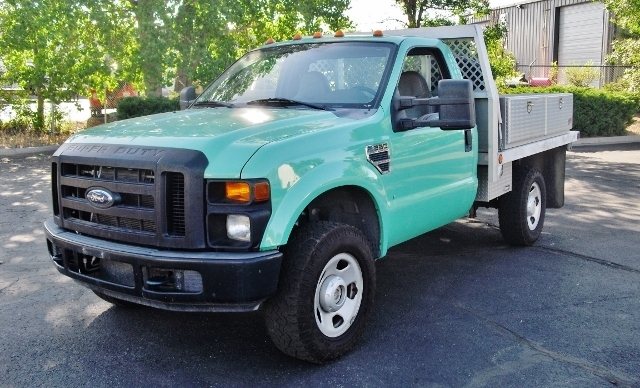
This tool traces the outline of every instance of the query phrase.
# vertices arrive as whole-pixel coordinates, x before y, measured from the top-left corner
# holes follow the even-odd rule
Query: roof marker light
[[[382,37],[383,35],[383,34],[382,30],[376,30],[373,32],[373,36],[376,37]]]
[[[344,32],[340,29],[338,29],[335,33],[334,37],[344,37]]]
[[[293,36],[293,40],[300,40],[302,39],[302,35],[298,33],[297,33]]]
[[[265,42],[265,44],[271,44],[275,43],[275,40],[272,38],[268,38]]]
[[[320,31],[316,31],[313,35],[313,38],[316,39],[320,38],[322,37],[322,33]]]

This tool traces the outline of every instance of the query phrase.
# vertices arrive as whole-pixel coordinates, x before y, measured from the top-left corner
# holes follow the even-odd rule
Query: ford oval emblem
[[[107,189],[103,188],[91,188],[86,191],[85,197],[89,203],[93,206],[97,208],[104,209],[108,208],[119,202],[119,195],[113,193]]]

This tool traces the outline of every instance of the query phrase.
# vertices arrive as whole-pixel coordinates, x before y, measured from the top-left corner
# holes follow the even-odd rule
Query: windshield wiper
[[[324,106],[311,103],[284,98],[266,98],[264,99],[259,99],[247,102],[246,105],[275,105],[284,107],[296,105],[300,105],[320,110],[332,111],[333,109],[328,108]]]
[[[193,104],[193,106],[215,107],[221,107],[234,108],[235,106],[234,104],[222,101],[206,100],[202,100],[204,101],[198,101]]]

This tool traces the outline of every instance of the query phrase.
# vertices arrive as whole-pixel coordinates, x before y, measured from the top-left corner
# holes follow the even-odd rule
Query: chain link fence
[[[112,90],[108,89],[97,90],[91,89],[90,92],[89,103],[91,116],[87,122],[87,127],[109,122],[116,120],[116,111],[119,100],[124,97],[137,96],[138,94],[130,83],[122,82],[122,81]]]
[[[592,69],[596,79],[589,85],[597,88],[601,88],[605,85],[609,83],[615,82],[622,77],[627,69],[633,68],[629,66],[606,65],[596,66],[574,65],[566,65],[562,66],[557,66],[557,79],[559,84],[567,84],[565,72],[574,69]],[[544,79],[549,79],[553,72],[554,67],[549,65],[517,65],[517,72],[524,75],[527,82],[537,82],[544,84]]]
[[[117,86],[112,90],[108,89],[98,90],[91,89],[90,104],[91,116],[98,117],[110,113],[109,110],[117,109],[118,100],[124,97],[137,96],[138,94],[133,88],[131,84],[124,82],[119,82]],[[107,103],[103,103],[104,100]]]

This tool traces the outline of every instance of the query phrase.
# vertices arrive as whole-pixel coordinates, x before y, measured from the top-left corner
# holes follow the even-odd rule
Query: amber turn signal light
[[[251,199],[251,192],[249,184],[246,182],[226,182],[225,187],[225,194],[226,198],[232,200],[240,202],[249,202]]]
[[[254,197],[255,201],[260,202],[268,200],[270,197],[270,187],[268,182],[260,182],[255,184],[254,189]]]

